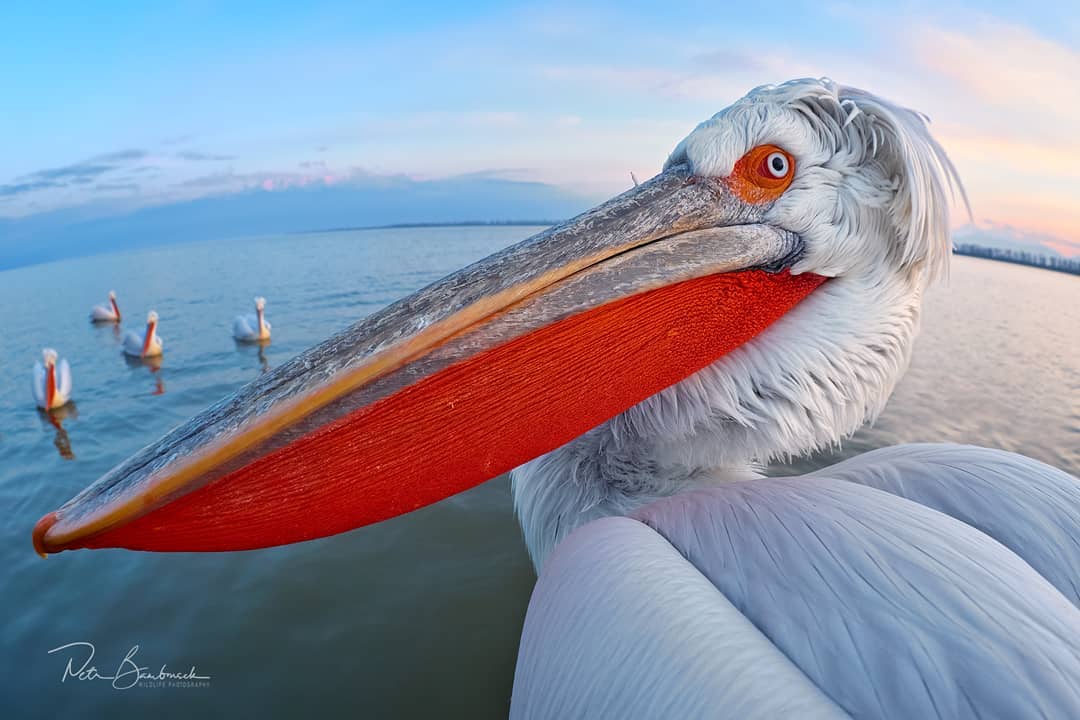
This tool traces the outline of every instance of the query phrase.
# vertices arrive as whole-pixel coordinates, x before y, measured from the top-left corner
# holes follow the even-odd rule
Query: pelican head
[[[734,191],[749,202],[772,201],[764,220],[798,234],[805,244],[805,253],[793,267],[794,272],[812,272],[832,277],[860,274],[864,276],[917,275],[928,278],[944,273],[951,254],[948,189],[963,191],[955,171],[940,145],[933,139],[922,116],[860,90],[842,87],[828,80],[796,80],[781,85],[760,87],[702,124],[677,145],[666,166],[688,165],[696,176],[732,178]]]
[[[115,291],[111,290],[108,293],[108,298],[110,301],[114,301],[116,299],[116,295]]]
[[[37,525],[33,539],[39,551],[112,546],[158,550],[221,550],[263,547],[329,535],[407,512],[513,469],[515,502],[531,554],[539,566],[561,536],[596,516],[628,513],[648,501],[704,484],[752,475],[754,464],[832,444],[878,413],[908,362],[923,286],[944,271],[949,258],[947,192],[956,175],[921,116],[867,93],[823,80],[802,80],[757,89],[701,125],[678,144],[659,175],[584,214],[463,269],[374,314],[272,371],[124,462]]]
[[[46,348],[42,351],[44,366],[47,368],[55,366],[58,358],[58,354],[56,350],[50,348]]]
[[[147,318],[147,325],[156,325],[159,318],[157,312],[152,310],[148,313]]]
[[[261,297],[255,297],[254,300],[256,310],[262,312],[265,308],[266,302],[265,298]]]

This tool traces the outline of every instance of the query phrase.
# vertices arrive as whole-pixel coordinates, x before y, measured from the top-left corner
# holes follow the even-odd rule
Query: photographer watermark
[[[211,676],[199,674],[194,664],[186,671],[169,670],[167,663],[153,670],[150,665],[142,666],[135,660],[140,646],[133,645],[110,675],[100,671],[94,663],[96,648],[92,642],[78,641],[52,648],[47,654],[59,654],[67,659],[67,663],[61,675],[61,682],[74,681],[108,681],[115,690],[127,690],[135,687],[146,688],[192,688],[209,687]]]

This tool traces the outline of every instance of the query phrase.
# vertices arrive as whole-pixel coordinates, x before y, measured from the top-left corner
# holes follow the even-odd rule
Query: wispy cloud
[[[125,149],[95,156],[89,162],[120,163],[124,163],[142,159],[150,155],[147,151],[139,149]]]
[[[754,86],[765,82],[820,74],[820,63],[807,60],[797,54],[787,55],[774,52],[764,52],[759,48],[747,49],[728,48],[720,50],[695,51],[668,59],[662,66],[639,62],[632,65],[614,64],[575,64],[541,65],[533,71],[543,78],[591,88],[596,92],[606,94],[616,91],[638,94],[654,100],[658,96],[672,99],[711,102],[720,105],[735,99]],[[671,47],[676,48],[680,45],[673,38]]]
[[[486,168],[470,172],[453,175],[450,179],[499,180],[506,180],[519,181],[531,179],[535,174],[534,168]]]
[[[100,183],[94,186],[95,190],[106,192],[136,192],[139,190],[139,186],[134,183]]]
[[[64,166],[43,169],[14,178],[16,182],[0,186],[0,197],[12,197],[37,191],[67,187],[74,185],[85,185],[110,172],[126,167],[128,163],[140,160],[148,156],[146,151],[138,149],[126,149],[97,155],[85,160]]]
[[[910,42],[916,59],[932,74],[963,93],[966,98],[1003,113],[1010,118],[1024,117],[1028,129],[1033,126],[1075,139],[1076,126],[1060,121],[1076,120],[1080,113],[1080,52],[1040,36],[1028,28],[983,18],[961,29],[928,26],[910,35]]]
[[[195,162],[209,162],[228,161],[235,160],[237,156],[231,155],[204,153],[195,151],[184,151],[176,154],[177,157],[184,160]]]
[[[41,180],[37,181],[0,185],[0,197],[12,197],[40,190],[61,187],[65,185],[59,182],[46,180]]]
[[[188,179],[176,184],[178,190],[198,190],[217,193],[261,189],[267,191],[274,191],[297,187],[305,187],[319,185],[332,185],[354,179],[362,175],[364,171],[350,171],[336,173],[323,168],[322,172],[297,173],[293,172],[261,172],[239,173],[228,171],[213,173]]]

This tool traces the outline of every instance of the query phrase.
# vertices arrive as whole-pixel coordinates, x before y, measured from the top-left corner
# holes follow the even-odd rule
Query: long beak
[[[46,410],[52,410],[56,391],[56,383],[55,364],[50,362],[46,367]]]
[[[144,343],[142,349],[142,353],[144,356],[149,352],[153,339],[156,327],[156,322],[151,322],[147,324],[144,339]]]
[[[259,548],[323,537],[402,514],[464,490],[552,450],[706,366],[762,331],[824,281],[822,277],[781,272],[801,250],[800,238],[761,222],[766,208],[739,201],[722,179],[694,177],[679,165],[580,216],[482,260],[366,318],[236,392],[119,465],[58,510],[43,517],[33,531],[34,546],[41,554],[88,546],[170,551],[209,551]]]

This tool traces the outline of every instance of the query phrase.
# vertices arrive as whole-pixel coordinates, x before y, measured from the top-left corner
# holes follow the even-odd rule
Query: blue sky
[[[1080,248],[1080,10],[1050,3],[787,3],[716,2],[567,4],[288,2],[247,3],[6,3],[0,13],[0,217],[23,217],[67,207],[100,214],[259,187],[274,190],[390,175],[427,179],[472,174],[545,182],[596,198],[624,189],[632,171],[642,178],[656,171],[677,141],[699,122],[758,84],[821,74],[880,93],[927,113],[967,183],[979,221],[1053,236],[1067,249]]]

